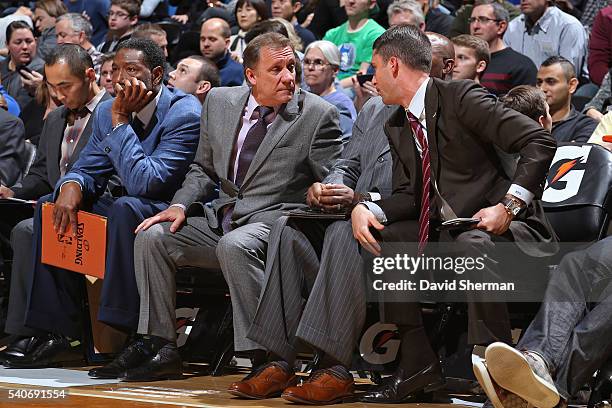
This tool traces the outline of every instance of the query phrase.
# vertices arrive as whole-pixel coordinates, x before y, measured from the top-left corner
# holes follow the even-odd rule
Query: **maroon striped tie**
[[[424,134],[422,125],[419,121],[412,113],[407,111],[407,116],[416,138],[422,149],[422,189],[421,210],[419,218],[419,232],[418,255],[423,254],[426,245],[428,240],[430,215],[430,186],[431,180],[430,161],[430,157],[427,139]]]

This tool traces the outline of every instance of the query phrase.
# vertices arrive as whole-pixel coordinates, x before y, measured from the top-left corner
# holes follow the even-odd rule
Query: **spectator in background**
[[[463,79],[468,79],[480,84],[480,79],[483,73],[489,64],[490,58],[489,50],[487,42],[480,38],[469,35],[460,35],[451,40],[454,46],[455,56],[455,63],[452,77],[454,80]]]
[[[32,22],[33,18],[33,14],[30,8],[24,7],[19,7],[16,12],[0,19],[0,58],[8,54],[6,47],[6,30],[9,24],[14,21],[23,21],[32,27],[34,27]]]
[[[296,33],[301,39],[304,47],[308,47],[308,45],[316,40],[314,34],[309,30],[301,26],[298,22],[296,14],[302,7],[302,3],[298,0],[271,0],[271,11],[272,17],[284,19],[292,24]]]
[[[142,0],[139,17],[140,20],[144,20],[150,22],[158,22],[165,19],[169,17],[168,12],[168,2],[165,0]]]
[[[93,30],[91,23],[83,15],[75,13],[68,13],[59,17],[56,22],[55,27],[57,35],[57,44],[76,44],[81,46],[89,54],[92,59],[97,76],[99,77],[103,54],[95,48],[91,41]]]
[[[580,76],[585,65],[588,38],[585,30],[581,23],[574,17],[549,4],[548,0],[522,0],[520,6],[523,14],[510,22],[504,37],[505,43],[516,51],[527,56],[539,67],[548,57],[561,56],[570,61]]]
[[[113,74],[113,70],[112,66],[115,53],[111,53],[107,54],[105,53],[101,59],[101,63],[99,84],[102,88],[106,90],[110,95],[114,96],[115,94],[114,86],[112,80]]]
[[[7,91],[2,84],[0,76],[0,97],[2,97],[4,102],[4,108],[10,113],[15,116],[19,117],[21,112],[21,108],[19,106],[18,102],[10,95],[9,95]]]
[[[171,19],[181,24],[188,24],[193,27],[197,22],[199,18],[208,7],[208,2],[201,0],[194,1],[192,0],[169,0],[170,7],[171,6],[177,7],[175,14],[171,16]]]
[[[576,110],[571,103],[571,99],[577,88],[578,82],[575,69],[571,62],[562,57],[550,57],[542,63],[537,75],[537,85],[545,94],[553,121],[552,134],[557,142],[569,142],[586,143],[597,126],[597,121]]]
[[[0,80],[7,91],[18,103],[21,109],[21,118],[26,128],[26,138],[36,145],[42,128],[42,120],[44,113],[44,107],[38,105],[34,97],[36,89],[42,82],[43,77],[41,73],[45,63],[36,55],[37,50],[33,30],[28,24],[22,21],[14,21],[7,27],[7,44],[9,51],[9,58],[0,62]]]
[[[387,9],[389,25],[391,27],[402,24],[409,24],[418,27],[421,31],[425,31],[425,19],[420,4],[413,0],[396,0]]]
[[[552,127],[552,119],[549,111],[549,107],[546,101],[546,95],[539,89],[533,86],[525,85],[520,85],[510,90],[498,99],[507,107],[513,109],[529,117],[537,122],[544,128],[551,131]]]
[[[303,58],[304,45],[302,39],[299,37],[292,24],[286,20],[282,18],[271,18],[263,22],[257,24],[257,25],[264,24],[269,21],[269,22],[278,23],[284,26],[287,33],[287,36],[290,40],[294,49],[300,60],[304,59]],[[247,45],[254,37],[249,34],[248,32],[245,38]],[[255,25],[254,27],[250,30],[255,30]]]
[[[535,85],[536,81],[537,68],[531,59],[507,46],[503,40],[508,24],[509,15],[507,10],[499,3],[489,0],[480,0],[475,3],[469,21],[471,34],[486,41],[489,45],[490,61],[481,79],[481,84],[494,94],[499,96],[504,94],[509,90],[518,85]]]
[[[450,15],[449,11],[441,6],[439,0],[428,1],[430,0],[419,0],[422,6],[423,13],[425,16],[426,31],[438,33],[447,37],[450,35],[450,29],[453,23],[454,17]]]
[[[429,76],[446,80],[450,80],[453,79],[453,71],[455,63],[455,51],[452,42],[446,37],[440,34],[431,32],[425,32],[431,44],[432,50],[432,64]]]
[[[131,36],[138,21],[140,10],[140,0],[112,0],[108,17],[109,31],[106,38],[106,41],[99,45],[98,49],[103,53],[113,52],[120,43],[128,40]]]
[[[230,26],[226,21],[220,18],[211,18],[202,24],[200,36],[200,51],[204,57],[208,58],[215,62],[220,72],[221,80],[221,86],[241,86],[244,80],[243,66],[232,59],[229,51],[230,39]]]
[[[352,79],[358,72],[366,73],[371,64],[372,54],[372,46],[374,41],[386,30],[373,20],[369,18],[370,11],[376,6],[376,0],[345,0],[345,10],[348,17],[348,21],[341,25],[328,31],[322,39],[330,41],[337,46],[341,54],[338,78],[342,87],[347,88],[353,85]]]
[[[169,73],[168,87],[179,89],[186,93],[191,94],[197,97],[202,104],[208,92],[212,88],[220,86],[220,74],[218,69],[214,62],[207,58],[198,55],[194,55],[183,59],[177,65],[177,69]]]
[[[463,34],[470,34],[470,26],[469,19],[475,6],[473,0],[469,0],[470,4],[463,4],[456,13],[450,32],[450,37],[454,37]],[[504,9],[508,12],[510,20],[520,15],[520,9],[514,4],[507,0],[495,0],[495,2],[501,4]]]
[[[93,30],[91,38],[91,42],[96,46],[102,43],[108,31],[108,13],[111,6],[111,0],[63,0],[69,12],[74,13],[82,14],[86,15],[92,26]]]
[[[233,56],[240,61],[242,61],[242,54],[247,45],[244,39],[246,33],[259,21],[269,19],[268,8],[266,4],[263,0],[238,0],[236,4],[234,15],[240,30],[237,34],[230,36],[229,48]]]
[[[604,77],[601,85],[599,89],[593,98],[584,106],[583,112],[590,117],[598,121],[602,119],[604,113],[608,108],[610,104],[612,96],[612,84],[610,72],[608,72]]]
[[[611,67],[612,59],[612,4],[600,10],[593,23],[590,36],[588,58],[588,70],[592,82],[599,86],[602,82],[604,77],[608,72]]]
[[[168,56],[168,46],[167,35],[165,31],[159,25],[150,23],[144,23],[137,26],[133,33],[133,37],[138,38],[147,38],[151,40],[159,46],[162,50],[167,60]]]
[[[43,61],[51,51],[57,44],[56,31],[55,24],[59,16],[67,13],[67,9],[61,0],[40,0],[35,3],[34,16],[34,21],[36,28],[41,36],[37,39],[38,55]]]
[[[306,49],[303,62],[304,76],[304,80],[309,87],[311,92],[320,96],[328,102],[336,106],[340,114],[340,124],[343,134],[343,141],[347,141],[351,137],[353,125],[357,115],[354,105],[350,98],[343,92],[336,89],[335,84],[335,80],[340,64],[340,53],[336,45],[328,41],[322,41],[312,42]]]
[[[28,159],[27,156],[25,142],[25,130],[23,122],[18,118],[3,109],[0,109],[0,185],[6,185],[11,186],[21,179]]]

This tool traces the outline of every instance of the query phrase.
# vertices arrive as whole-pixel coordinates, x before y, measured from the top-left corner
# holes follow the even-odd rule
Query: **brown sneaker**
[[[295,385],[297,382],[297,378],[293,372],[289,369],[286,363],[278,362],[270,362],[256,369],[242,380],[231,384],[228,389],[229,393],[239,397],[251,399],[262,399],[278,397],[288,387]]]
[[[286,388],[281,397],[295,403],[317,405],[325,405],[351,401],[354,397],[354,382],[351,374],[342,367],[334,367],[330,369],[324,369],[315,371],[302,385]]]

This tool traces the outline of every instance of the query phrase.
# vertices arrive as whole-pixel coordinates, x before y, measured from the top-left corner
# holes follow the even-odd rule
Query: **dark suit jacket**
[[[432,168],[440,193],[459,217],[471,217],[480,209],[497,204],[507,192],[511,184],[517,184],[535,194],[536,198],[541,196],[546,175],[555,152],[556,143],[549,133],[534,121],[513,110],[506,108],[483,88],[471,81],[457,81],[447,82],[432,77],[427,87],[425,101],[426,121]],[[393,162],[393,196],[378,202],[389,222],[419,218],[422,186],[420,165],[421,161],[403,109],[399,107],[384,127],[391,147]],[[545,217],[539,200],[535,200],[510,226],[510,235],[525,252],[533,256],[548,255],[556,251],[556,236]],[[495,146],[507,153],[518,153],[520,157],[514,175],[505,174]]]
[[[25,130],[23,122],[18,118],[0,108],[0,183],[7,186],[12,186],[21,176],[27,162],[25,143]]]
[[[37,149],[35,160],[28,173],[22,181],[21,187],[13,189],[17,198],[35,200],[43,196],[52,192],[55,185],[60,177],[60,171],[59,164],[61,156],[61,145],[66,124],[67,109],[63,106],[51,111],[44,123],[38,148]],[[102,102],[112,97],[106,92],[96,107],[83,131],[68,165],[69,170],[78,158],[80,152],[87,143],[92,132],[92,127],[94,115]]]

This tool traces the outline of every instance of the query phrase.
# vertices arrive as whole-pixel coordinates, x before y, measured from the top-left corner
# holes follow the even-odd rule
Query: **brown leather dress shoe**
[[[286,388],[281,397],[295,403],[317,405],[335,404],[341,402],[348,402],[354,399],[354,382],[352,377],[348,372],[343,375],[332,369],[324,369],[315,371],[302,385]]]
[[[294,373],[282,364],[277,362],[270,362],[258,368],[242,380],[231,384],[228,389],[229,393],[243,398],[254,399],[276,398],[288,387],[297,384],[297,378]]]

